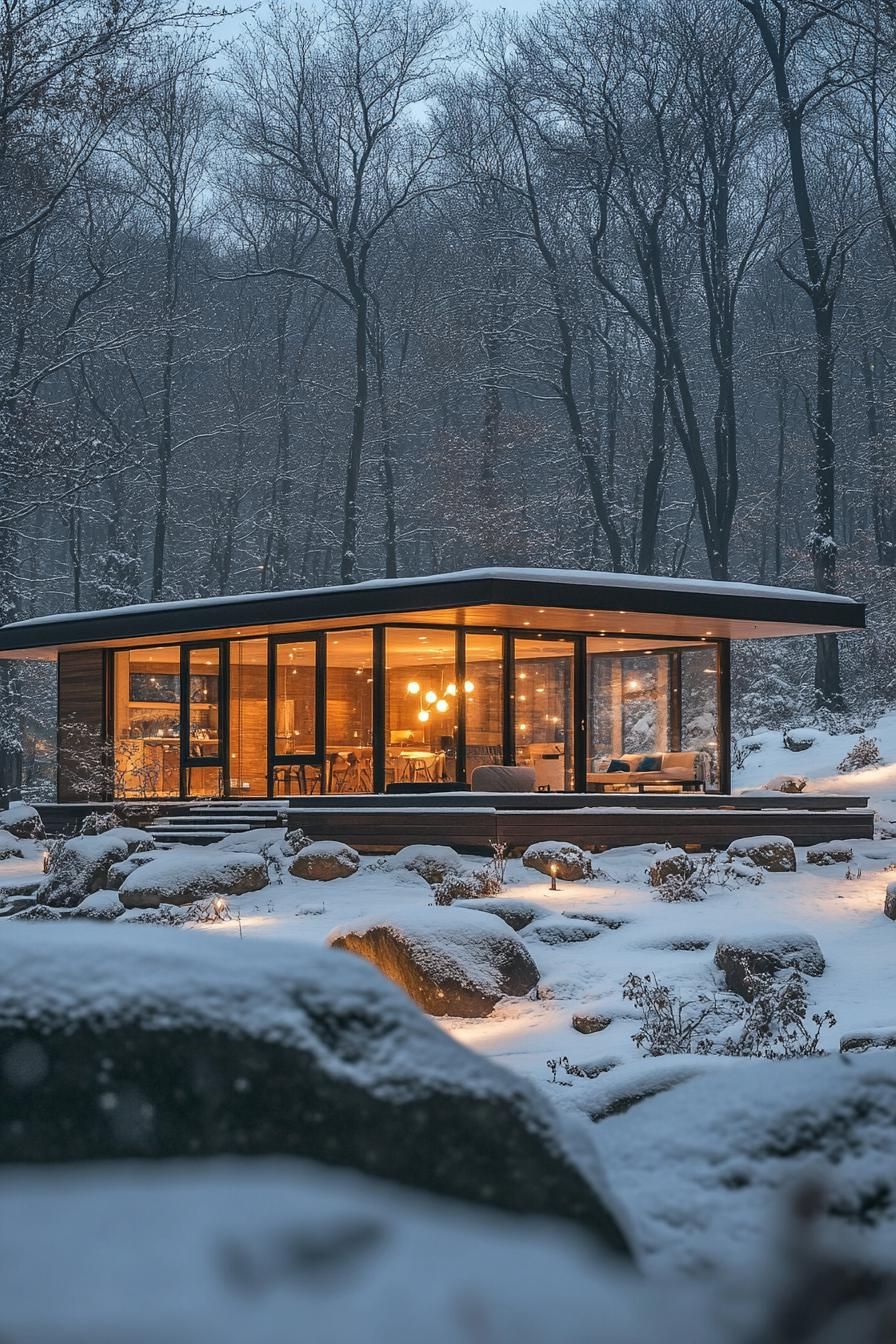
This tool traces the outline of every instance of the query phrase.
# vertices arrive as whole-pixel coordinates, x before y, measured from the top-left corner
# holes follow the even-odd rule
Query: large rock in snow
[[[522,898],[507,896],[479,897],[458,901],[455,908],[475,910],[498,916],[512,929],[517,932],[529,926],[533,921],[550,913],[548,908]]]
[[[580,881],[590,876],[592,871],[592,862],[590,854],[571,842],[550,840],[533,843],[525,850],[522,856],[523,865],[549,876],[554,872],[557,877],[565,881]]]
[[[750,1002],[753,996],[749,986],[749,975],[775,973],[779,971],[795,969],[809,976],[821,976],[825,969],[825,960],[817,940],[811,935],[799,932],[776,932],[764,935],[753,934],[740,938],[726,938],[719,941],[714,958],[715,964],[725,975],[726,987]]]
[[[23,858],[24,852],[20,840],[10,832],[4,829],[0,829],[0,860],[11,858]]]
[[[358,870],[360,865],[360,858],[357,852],[347,845],[333,840],[325,840],[310,843],[302,848],[290,862],[289,871],[294,876],[313,881],[329,881],[353,876]]]
[[[450,874],[462,873],[465,866],[460,855],[449,846],[414,844],[403,848],[389,858],[385,866],[387,871],[403,870],[415,873],[421,877],[431,886],[436,887]]]
[[[112,864],[125,859],[129,852],[129,840],[113,829],[98,835],[77,836],[65,841],[50,873],[39,892],[39,899],[42,904],[52,907],[74,907],[88,895],[105,887],[109,870]]]
[[[606,1199],[590,1136],[554,1112],[527,1082],[465,1049],[429,1021],[397,990],[360,959],[294,943],[277,944],[65,921],[37,926],[6,925],[0,947],[0,1161],[16,1163],[138,1156],[301,1155],[449,1196],[519,1212],[559,1215],[590,1228],[606,1245],[622,1251],[626,1241]]]
[[[886,888],[884,903],[884,913],[887,918],[896,921],[896,882],[889,882]]]
[[[44,835],[44,830],[40,815],[36,809],[24,803],[17,802],[12,804],[8,808],[0,811],[0,827],[19,839],[41,839]]]
[[[183,849],[162,852],[149,863],[143,863],[127,876],[118,889],[119,900],[125,908],[154,908],[162,904],[183,905],[216,896],[235,897],[263,888],[267,883],[267,869],[262,856],[237,852]]]
[[[520,937],[495,915],[451,907],[436,907],[375,917],[339,927],[329,935],[329,945],[355,953],[373,963],[390,979],[402,987],[421,1008],[436,1016],[480,1017],[488,1015],[503,997],[523,997],[536,986],[540,973]]]
[[[742,838],[733,841],[729,844],[727,852],[734,859],[748,859],[758,867],[771,872],[791,872],[796,870],[796,856],[794,844],[788,837],[768,835]]]

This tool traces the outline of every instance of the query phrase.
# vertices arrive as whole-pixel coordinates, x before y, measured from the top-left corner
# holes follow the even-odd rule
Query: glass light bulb
[[[456,696],[457,692],[457,688],[455,682],[450,682],[447,686],[445,692],[446,696]]]
[[[418,722],[424,723],[429,722],[430,714],[428,710],[423,709],[419,711],[418,716]]]
[[[449,707],[447,700],[443,699],[438,699],[435,704],[436,710],[440,713],[446,713]]]
[[[464,681],[463,688],[466,693],[472,693],[475,689],[473,680],[468,679]]]
[[[407,686],[407,692],[412,695],[420,693],[420,685],[416,680],[411,680]]]
[[[424,699],[427,704],[433,704],[438,700],[437,694],[431,690],[426,692]]]

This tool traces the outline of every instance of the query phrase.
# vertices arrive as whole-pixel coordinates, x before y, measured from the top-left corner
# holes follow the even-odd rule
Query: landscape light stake
[[[554,892],[558,890],[556,877],[557,869],[556,862],[550,865],[551,883],[550,891]]]

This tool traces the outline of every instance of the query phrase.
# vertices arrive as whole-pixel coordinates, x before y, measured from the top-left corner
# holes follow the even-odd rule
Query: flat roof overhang
[[[495,568],[313,589],[129,606],[110,610],[39,618],[0,627],[0,657],[50,657],[61,648],[124,647],[157,642],[161,638],[248,636],[333,625],[356,626],[389,619],[486,628],[526,628],[662,638],[759,638],[856,631],[865,628],[865,605],[840,596],[746,584],[579,571]]]

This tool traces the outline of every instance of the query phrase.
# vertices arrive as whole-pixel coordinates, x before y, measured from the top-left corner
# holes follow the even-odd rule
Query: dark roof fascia
[[[479,575],[474,577],[434,577],[419,583],[374,585],[248,597],[242,601],[229,598],[180,607],[155,606],[96,614],[73,615],[0,629],[0,652],[195,633],[216,629],[290,624],[299,622],[409,614],[446,607],[510,604],[646,614],[693,617],[706,620],[735,619],[740,621],[860,630],[866,625],[864,603],[828,602],[822,594],[799,598],[712,592],[711,588],[687,591],[650,586],[649,577],[642,588],[624,588],[551,580]]]

